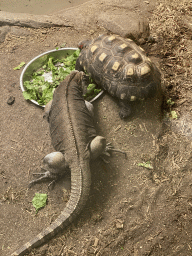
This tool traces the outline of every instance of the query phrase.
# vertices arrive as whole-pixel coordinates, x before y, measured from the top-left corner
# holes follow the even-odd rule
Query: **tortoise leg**
[[[132,111],[131,110],[131,106],[130,102],[121,100],[119,101],[120,109],[119,115],[121,119],[124,119],[130,116]]]

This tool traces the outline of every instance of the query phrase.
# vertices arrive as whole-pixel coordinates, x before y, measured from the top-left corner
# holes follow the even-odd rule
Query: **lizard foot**
[[[118,149],[116,149],[110,144],[112,143],[107,143],[105,149],[100,156],[100,157],[103,161],[104,163],[109,164],[109,161],[105,159],[105,156],[110,157],[111,157],[111,151],[120,153],[124,154],[126,159],[127,159],[127,153]]]
[[[110,144],[112,143],[107,143],[104,153],[105,154],[109,156],[110,156],[110,152],[109,154],[110,151],[117,152],[121,153],[125,155],[125,158],[127,158],[127,153],[124,151],[118,150],[120,149],[116,149]]]
[[[107,161],[104,157],[104,156],[111,157],[111,151],[116,152],[117,152],[121,153],[125,155],[125,158],[127,158],[127,153],[123,151],[116,149],[110,144],[112,143],[107,143],[104,151],[100,156],[100,157],[105,163],[109,163],[109,161]]]
[[[47,186],[50,187],[52,183],[56,181],[56,176],[48,171],[44,172],[46,173],[35,173],[32,175],[38,175],[42,176],[38,178],[31,181],[28,186],[29,186],[29,188],[38,183],[42,183],[40,182],[45,181],[52,179],[51,183]]]

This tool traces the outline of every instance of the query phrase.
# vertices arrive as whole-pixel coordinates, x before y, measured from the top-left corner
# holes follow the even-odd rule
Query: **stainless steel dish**
[[[21,74],[20,79],[20,85],[22,92],[25,91],[24,84],[25,81],[30,81],[31,79],[32,74],[44,65],[47,60],[47,58],[52,57],[59,59],[66,57],[68,55],[72,54],[73,52],[77,50],[77,48],[61,48],[57,50],[55,50],[57,49],[45,52],[39,55],[30,61],[24,68]],[[92,102],[94,101],[102,95],[103,91],[101,91],[97,96],[93,98],[90,102]],[[41,106],[35,100],[32,100],[30,101],[39,106]],[[42,106],[40,107],[44,107],[46,106]]]

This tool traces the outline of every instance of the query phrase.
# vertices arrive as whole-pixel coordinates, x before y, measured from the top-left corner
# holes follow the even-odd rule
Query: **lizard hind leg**
[[[52,182],[47,186],[49,186],[53,183],[61,176],[64,174],[67,167],[64,157],[64,155],[60,152],[52,152],[44,157],[43,163],[43,167],[40,168],[46,172],[42,173],[35,173],[32,175],[37,175],[42,176],[38,178],[33,180],[29,183],[29,187],[30,187],[35,184],[48,180],[52,180]]]
[[[44,157],[43,163],[45,167],[45,170],[49,170],[52,173],[58,174],[63,172],[65,170],[66,166],[66,164],[64,156],[61,152],[53,152],[49,154]]]

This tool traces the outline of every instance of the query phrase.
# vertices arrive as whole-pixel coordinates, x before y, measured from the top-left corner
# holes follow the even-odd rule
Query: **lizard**
[[[45,156],[43,161],[45,173],[42,177],[32,181],[29,185],[32,185],[44,179],[50,178],[55,179],[64,173],[68,167],[71,172],[71,190],[70,197],[64,209],[56,219],[49,227],[48,227],[28,242],[11,254],[11,256],[22,256],[31,251],[33,248],[38,247],[50,239],[61,230],[68,225],[79,215],[87,201],[89,194],[91,182],[90,164],[90,160],[96,158],[103,153],[107,153],[106,139],[101,136],[97,136],[93,121],[93,115],[89,108],[93,105],[84,101],[82,94],[82,89],[84,73],[77,71],[72,71],[58,87],[54,90],[53,100],[46,105],[45,110],[45,115],[48,119],[52,144],[56,152],[53,152]]]

